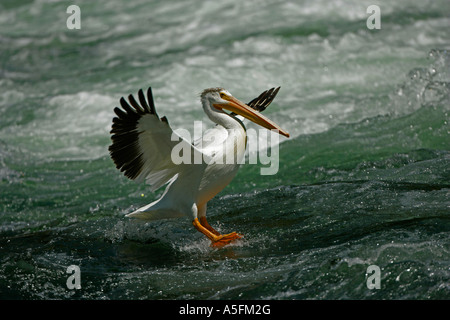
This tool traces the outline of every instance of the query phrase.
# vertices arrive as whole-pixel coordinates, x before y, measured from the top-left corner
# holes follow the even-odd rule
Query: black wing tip
[[[138,90],[137,99],[131,94],[128,95],[128,102],[123,96],[119,100],[121,107],[115,107],[114,111],[117,116],[112,119],[112,128],[110,132],[112,143],[108,148],[109,153],[117,169],[121,171],[128,179],[134,180],[142,173],[143,164],[142,151],[139,146],[139,133],[137,129],[138,123],[140,118],[147,114],[155,116],[161,121],[168,125],[168,121],[166,117],[159,118],[156,111],[152,93],[152,88],[148,86],[147,93],[147,100],[142,89]]]
[[[260,112],[264,111],[270,104],[278,93],[281,88],[281,86],[277,86],[279,87],[273,87],[267,90],[262,93],[256,98],[247,104],[254,109]]]
[[[122,108],[124,110],[129,114],[136,113],[142,115],[147,113],[156,115],[156,111],[151,88],[150,86],[147,91],[147,99],[142,89],[139,89],[137,96],[138,100],[131,94],[128,95],[128,101],[123,97],[120,98],[119,101]]]
[[[138,177],[142,170],[142,152],[138,145],[139,134],[137,131],[138,122],[141,117],[147,114],[151,114],[157,117],[151,92],[151,86],[147,91],[148,104],[146,100],[142,88],[138,92],[137,100],[132,94],[128,95],[128,101],[123,97],[119,98],[120,107],[114,107],[114,113],[118,116],[113,118],[112,123],[112,128],[110,132],[112,143],[108,148],[109,153],[117,169],[124,173],[125,176],[133,180]],[[167,123],[167,118],[163,121]]]

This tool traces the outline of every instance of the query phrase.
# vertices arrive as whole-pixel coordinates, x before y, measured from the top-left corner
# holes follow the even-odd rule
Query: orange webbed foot
[[[215,230],[210,227],[205,221],[200,222],[198,218],[193,219],[193,224],[196,229],[202,233],[211,240],[211,247],[220,248],[225,246],[238,239],[242,238],[242,235],[234,232],[228,234],[222,235]]]
[[[210,246],[216,248],[221,248],[229,244],[234,241],[242,238],[242,235],[235,232],[234,232],[227,234],[218,236],[217,239],[213,239]]]

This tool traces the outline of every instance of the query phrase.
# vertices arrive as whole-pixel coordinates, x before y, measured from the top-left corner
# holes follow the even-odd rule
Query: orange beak
[[[214,104],[212,105],[219,110],[224,109],[235,113],[242,116],[255,123],[270,130],[276,130],[280,134],[289,137],[289,133],[280,128],[279,126],[269,119],[261,114],[261,113],[253,109],[237,99],[236,98],[227,96],[222,98],[228,101],[228,103]]]

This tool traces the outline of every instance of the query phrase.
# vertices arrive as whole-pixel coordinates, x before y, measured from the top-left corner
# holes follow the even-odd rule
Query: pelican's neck
[[[244,124],[236,117],[228,114],[220,110],[213,111],[213,107],[211,102],[204,96],[201,100],[204,111],[210,120],[217,124],[222,126],[228,130],[241,129],[243,128],[245,132]]]

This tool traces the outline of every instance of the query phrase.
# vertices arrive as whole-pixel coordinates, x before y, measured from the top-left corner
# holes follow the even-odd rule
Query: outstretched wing
[[[156,111],[150,86],[147,91],[147,101],[141,88],[138,93],[139,104],[132,95],[128,95],[128,102],[122,97],[120,101],[122,109],[117,107],[113,110],[117,116],[113,120],[111,135],[112,143],[109,147],[110,155],[118,169],[124,173],[128,178],[138,181],[145,181],[151,185],[151,189],[155,190],[167,183],[178,174],[189,173],[190,178],[195,176],[199,183],[205,164],[194,164],[194,159],[205,159],[200,151],[174,132],[170,127],[166,117],[159,118]],[[179,149],[190,153],[191,162],[187,161],[180,163],[175,163],[171,156],[175,146]],[[198,171],[197,175],[192,175],[192,171]]]
[[[263,92],[259,96],[248,103],[247,104],[247,105],[256,110],[260,112],[264,111],[270,104],[274,99],[281,87],[276,87],[278,88],[272,88]],[[237,114],[233,112],[229,113],[232,115],[237,116]],[[244,117],[239,117],[240,119]]]
[[[261,93],[258,97],[254,99],[250,102],[247,105],[260,112],[264,111],[270,104],[273,100],[277,94],[280,89],[280,87],[276,87],[278,88],[272,88]]]

